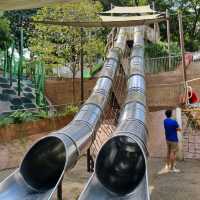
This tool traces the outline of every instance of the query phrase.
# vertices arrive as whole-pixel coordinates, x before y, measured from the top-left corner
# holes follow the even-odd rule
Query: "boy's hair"
[[[165,113],[166,117],[169,118],[172,116],[172,110],[166,110]]]

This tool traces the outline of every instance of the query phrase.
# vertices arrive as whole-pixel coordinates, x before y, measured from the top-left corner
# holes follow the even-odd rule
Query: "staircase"
[[[35,89],[33,83],[32,85],[32,81],[26,79],[22,79],[20,85],[21,83],[21,96],[18,96],[17,91],[17,79],[13,78],[13,83],[11,87],[8,80],[8,79],[0,75],[0,115],[4,115],[6,113],[14,111],[20,109],[27,109],[36,108],[35,97]]]

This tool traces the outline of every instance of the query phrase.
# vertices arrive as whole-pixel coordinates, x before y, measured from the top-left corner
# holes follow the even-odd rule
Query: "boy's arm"
[[[180,128],[178,123],[177,122],[176,120],[176,126],[177,126],[176,130],[178,131],[182,131],[182,129]]]

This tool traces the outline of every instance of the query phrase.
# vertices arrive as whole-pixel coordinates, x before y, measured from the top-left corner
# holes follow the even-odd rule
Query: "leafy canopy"
[[[5,50],[10,44],[12,40],[11,33],[10,24],[8,20],[4,18],[1,17],[0,20],[0,50]]]
[[[102,39],[99,39],[98,36],[102,30],[97,28],[83,29],[83,32],[81,33],[80,28],[63,26],[59,26],[39,24],[35,24],[35,28],[33,30],[31,34],[30,45],[32,51],[38,54],[43,58],[45,62],[51,65],[60,64],[74,63],[78,63],[80,59],[81,41],[81,34],[83,39],[84,51],[89,61],[94,58],[96,54],[103,55],[103,47],[104,45]],[[98,2],[94,3],[89,0],[84,0],[79,3],[75,3],[59,4],[53,7],[45,7],[39,10],[33,18],[35,20],[44,20],[67,21],[91,21],[98,20],[97,13],[102,11],[102,5]],[[92,52],[90,49],[92,44],[94,44]]]

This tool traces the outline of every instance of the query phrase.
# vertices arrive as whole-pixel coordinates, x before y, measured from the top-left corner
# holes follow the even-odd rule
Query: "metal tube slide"
[[[0,200],[20,200],[24,199],[29,200],[45,200],[50,199],[65,171],[73,167],[79,158],[80,155],[84,153],[90,146],[95,138],[95,131],[98,127],[104,109],[107,103],[111,89],[113,80],[122,55],[125,49],[126,43],[127,28],[121,28],[114,46],[109,52],[101,74],[91,95],[70,124],[59,130],[54,132],[50,135],[41,139],[32,146],[25,156],[20,166],[16,171],[0,184]]]
[[[146,112],[146,91],[144,75],[144,27],[136,27],[134,30],[134,43],[133,50],[131,55],[128,81],[128,92],[126,100],[119,119],[119,124],[115,132],[115,136],[110,139],[103,145],[98,154],[95,165],[95,171],[84,190],[80,195],[79,200],[130,200],[149,200],[147,165],[147,149],[146,145],[147,143]]]

